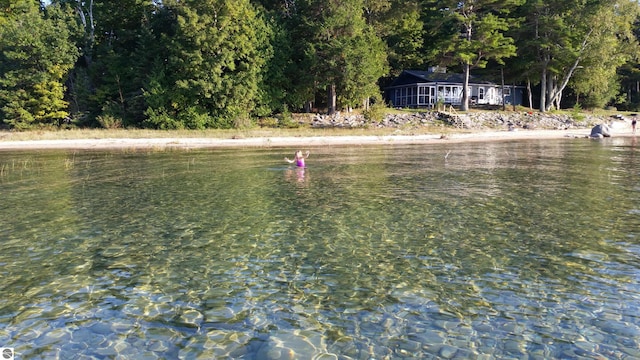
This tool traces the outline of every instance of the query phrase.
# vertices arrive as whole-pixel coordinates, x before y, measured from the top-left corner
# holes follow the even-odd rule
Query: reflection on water
[[[640,155],[632,139],[574,140],[409,146],[359,147],[314,150],[307,169],[291,168],[280,160],[291,149],[216,150],[145,152],[0,152],[0,215],[3,219],[0,260],[0,347],[14,347],[20,358],[225,358],[267,359],[466,358],[640,358],[640,241],[640,188],[637,183]]]

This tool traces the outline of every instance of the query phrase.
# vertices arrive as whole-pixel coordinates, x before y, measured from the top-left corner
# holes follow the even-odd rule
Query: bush
[[[196,107],[189,107],[181,112],[178,117],[178,122],[184,127],[188,129],[202,130],[208,127],[213,122],[212,118],[208,114],[198,110]]]
[[[104,114],[97,116],[97,118],[96,119],[101,126],[106,129],[117,129],[122,127],[122,119],[119,118],[109,114]]]
[[[575,103],[572,110],[572,118],[576,121],[582,121],[585,119],[585,115],[582,113],[582,109],[579,103]]]
[[[280,116],[279,127],[286,128],[297,128],[301,126],[294,120],[293,115],[289,110],[287,105],[285,104],[283,108],[283,110]]]
[[[145,115],[148,117],[144,124],[149,127],[158,129],[167,130],[173,130],[182,129],[183,125],[170,116],[164,107],[157,109],[148,108],[145,112]]]
[[[260,127],[269,128],[277,128],[279,125],[279,121],[277,118],[271,117],[266,117],[258,120],[258,124]]]
[[[371,105],[368,110],[363,111],[363,115],[366,121],[371,123],[372,122],[379,122],[383,121],[386,115],[388,114],[389,110],[383,103],[376,103]]]
[[[233,121],[233,128],[238,129],[247,129],[253,127],[253,123],[251,119],[246,116],[242,116],[237,118]]]

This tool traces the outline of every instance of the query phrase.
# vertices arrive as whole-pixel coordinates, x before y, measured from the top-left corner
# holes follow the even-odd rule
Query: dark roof
[[[432,83],[439,82],[437,83],[463,84],[463,74],[453,73],[442,73],[418,70],[405,70],[391,83],[390,87],[419,83]],[[481,80],[471,75],[469,81],[472,84],[488,84],[495,85],[495,83]]]

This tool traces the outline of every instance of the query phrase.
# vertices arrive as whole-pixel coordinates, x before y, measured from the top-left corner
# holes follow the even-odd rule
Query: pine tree
[[[147,111],[150,123],[163,128],[157,121],[168,117],[177,117],[179,126],[190,128],[219,127],[226,128],[247,125],[250,115],[258,100],[260,83],[268,47],[268,29],[248,0],[192,0],[194,1],[165,2],[165,6],[176,13],[176,31],[169,44],[165,76],[171,76],[171,80],[155,84],[162,85],[162,92],[170,93],[170,102],[158,107],[150,107]],[[156,88],[152,93],[157,94],[160,88]]]
[[[525,0],[508,0],[504,1],[488,0],[455,1],[451,0],[424,1],[424,9],[427,16],[425,23],[429,23],[428,33],[432,40],[432,44],[430,57],[445,65],[459,65],[464,75],[464,79],[462,99],[462,110],[467,111],[469,106],[468,89],[470,71],[475,68],[484,68],[489,60],[494,60],[501,63],[504,58],[516,55],[516,48],[514,40],[504,35],[510,27],[517,25],[517,19],[509,17],[510,11]]]
[[[68,104],[64,99],[65,90],[64,83],[70,70],[78,57],[78,52],[72,39],[76,30],[72,25],[70,13],[56,6],[49,6],[44,13],[37,3],[25,1],[11,5],[10,16],[5,16],[0,27],[0,118],[6,124],[17,129],[26,129],[38,126],[60,125],[68,115]]]
[[[379,92],[375,87],[377,80],[386,73],[386,53],[385,46],[372,27],[365,22],[362,0],[348,0],[344,1],[326,0],[316,0],[307,2],[301,13],[304,19],[301,23],[311,29],[312,36],[306,40],[307,54],[311,57],[310,70],[314,77],[314,83],[319,87],[327,90],[327,107],[330,114],[336,111],[338,99],[343,107],[353,107]]]

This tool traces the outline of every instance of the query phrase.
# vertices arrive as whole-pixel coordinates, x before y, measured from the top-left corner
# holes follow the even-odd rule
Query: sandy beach
[[[136,149],[160,149],[165,148],[186,149],[209,148],[260,147],[283,147],[306,148],[336,145],[375,145],[394,144],[398,145],[409,144],[432,144],[489,141],[500,141],[534,139],[584,138],[590,133],[590,129],[575,129],[573,130],[528,130],[506,131],[480,131],[468,133],[458,133],[450,134],[443,138],[442,134],[414,135],[356,136],[352,136],[268,137],[222,139],[218,138],[118,138],[92,139],[40,140],[18,141],[0,141],[0,150],[72,149],[77,150]]]

